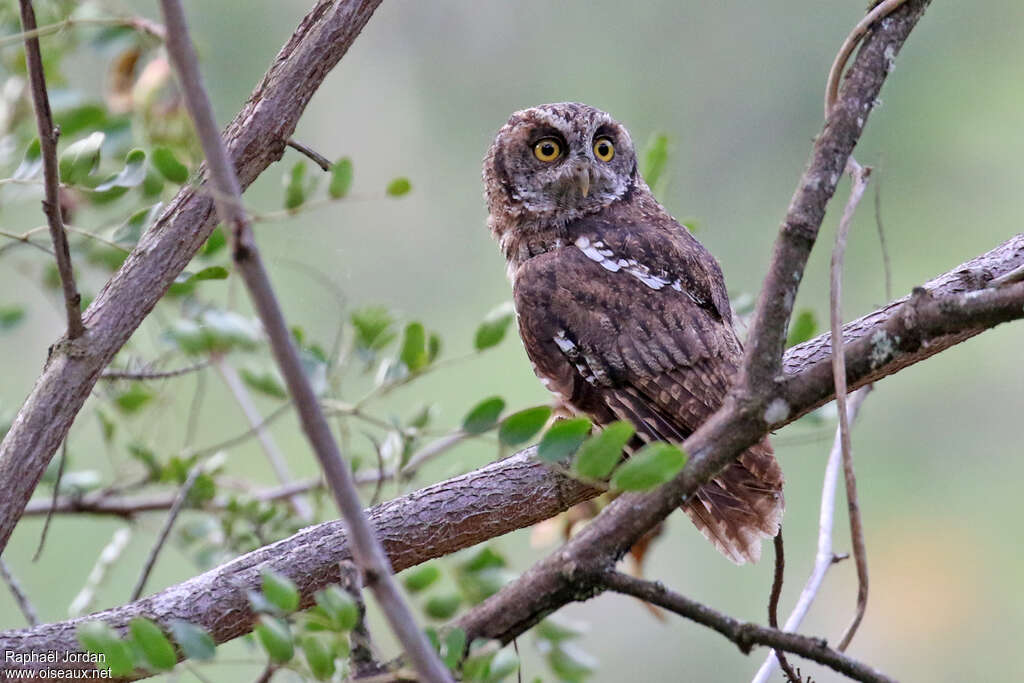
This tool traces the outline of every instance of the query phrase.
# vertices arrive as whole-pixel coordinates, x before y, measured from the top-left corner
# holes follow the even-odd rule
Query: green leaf
[[[344,157],[335,162],[331,167],[331,180],[328,189],[328,193],[331,198],[338,199],[345,197],[349,191],[353,180],[354,174],[353,164],[349,158]]]
[[[240,369],[240,376],[247,385],[254,390],[265,395],[280,399],[286,399],[288,395],[287,391],[278,373],[272,370],[266,369],[262,369],[258,370],[246,368]]]
[[[504,338],[514,318],[514,309],[509,301],[492,310],[476,330],[474,341],[474,347],[478,352],[498,345]]]
[[[372,306],[352,311],[350,318],[356,333],[356,345],[358,349],[369,351],[381,350],[397,336],[392,328],[395,321],[393,317],[385,307],[379,306]]]
[[[98,165],[100,158],[100,151],[106,135],[101,132],[94,132],[88,136],[69,145],[60,156],[59,169],[61,181],[67,184],[77,184],[88,178]]]
[[[177,184],[181,184],[187,181],[189,173],[187,167],[179,161],[172,151],[166,147],[160,146],[153,149],[151,156],[151,161],[155,168],[168,180]]]
[[[155,394],[140,383],[133,383],[129,389],[117,395],[114,400],[117,407],[125,414],[133,414],[137,412],[154,398]]]
[[[191,282],[209,280],[220,280],[227,279],[229,275],[229,271],[224,266],[209,266],[195,273],[189,275],[185,282]]]
[[[490,397],[480,402],[469,411],[463,420],[462,429],[469,434],[479,434],[487,431],[495,425],[505,407],[505,401],[499,397]]]
[[[355,627],[359,620],[359,609],[354,600],[349,594],[336,585],[332,585],[314,594],[314,598],[316,602],[324,611],[331,623],[333,629],[340,632],[346,632]]]
[[[197,476],[188,492],[187,498],[189,503],[198,506],[213,499],[216,495],[217,489],[216,483],[214,479],[210,474],[203,472]]]
[[[444,640],[444,651],[443,660],[446,666],[451,670],[455,670],[461,660],[466,647],[467,635],[463,629],[455,627],[446,634]]]
[[[162,201],[151,206],[141,209],[132,214],[125,222],[115,230],[111,239],[118,244],[129,246],[134,246],[156,218],[162,208]]]
[[[625,462],[616,470],[611,482],[612,489],[627,491],[639,491],[648,490],[669,481],[682,470],[688,458],[679,448],[671,444],[662,442],[654,442],[646,445]]]
[[[157,624],[146,618],[139,617],[131,620],[129,627],[133,640],[139,647],[148,666],[156,671],[166,671],[174,668],[177,663],[177,658],[174,648]]]
[[[538,446],[537,456],[542,460],[554,463],[562,461],[575,453],[587,436],[591,428],[591,421],[584,417],[558,421],[545,432]]]
[[[106,109],[98,104],[82,104],[82,105],[61,109],[54,107],[53,118],[54,124],[60,127],[62,135],[70,137],[84,130],[106,128],[108,123]]]
[[[289,662],[294,657],[294,643],[288,623],[275,617],[263,614],[254,630],[260,643],[273,663],[282,664]]]
[[[572,467],[579,475],[592,479],[603,479],[609,475],[622,458],[623,449],[633,436],[636,430],[632,424],[622,421],[618,421],[605,426],[601,432],[589,438],[582,446],[576,456]]]
[[[294,611],[298,608],[300,597],[299,592],[294,582],[283,575],[266,568],[262,573],[262,591],[265,598],[272,604],[284,612],[289,613]]]
[[[669,154],[668,150],[669,144],[668,136],[657,132],[648,141],[643,154],[643,167],[642,176],[650,188],[657,188],[667,165]]]
[[[18,180],[27,180],[36,176],[42,168],[43,163],[41,153],[40,141],[38,137],[30,142],[27,148],[23,159],[13,174],[13,179]]]
[[[283,177],[283,181],[285,193],[284,206],[287,210],[293,210],[298,208],[306,201],[306,182],[305,178],[306,170],[306,165],[304,161],[298,161],[292,167],[289,173]]]
[[[226,246],[227,241],[223,228],[219,226],[215,228],[198,254],[203,258],[208,258],[219,252],[222,248]]]
[[[18,305],[5,305],[0,307],[0,331],[6,331],[14,328],[21,323],[25,316],[25,307]]]
[[[400,197],[410,192],[412,187],[408,178],[403,177],[399,177],[392,180],[388,185],[386,189],[387,195],[391,197]]]
[[[322,643],[320,639],[314,636],[306,636],[301,639],[301,645],[305,658],[314,677],[318,680],[328,680],[335,674],[335,659],[331,650]]]
[[[817,332],[818,324],[814,311],[809,309],[804,309],[799,312],[790,327],[787,339],[787,348],[809,340],[814,337]]]
[[[456,593],[449,593],[430,597],[424,606],[425,613],[430,617],[437,620],[446,620],[453,616],[458,609],[462,602],[461,596]]]
[[[426,346],[426,334],[423,325],[418,322],[408,323],[405,329],[399,358],[411,372],[415,373],[425,367],[430,362]]]
[[[515,446],[527,442],[542,430],[550,417],[552,410],[547,406],[538,406],[514,413],[503,420],[499,431],[499,438],[502,443],[509,446]]]
[[[441,577],[441,571],[435,564],[425,564],[421,566],[411,569],[404,573],[403,578],[403,582],[407,590],[412,593],[420,592],[432,585]]]
[[[509,565],[506,558],[489,545],[485,545],[461,565],[462,570],[468,572],[478,572],[487,569],[503,568]]]
[[[164,177],[150,165],[147,169],[142,184],[141,191],[143,196],[148,198],[157,196],[162,192],[164,185]]]
[[[103,656],[104,661],[97,663],[97,669],[110,669],[112,676],[117,677],[127,676],[135,670],[132,651],[129,644],[120,638],[116,632],[108,625],[99,621],[89,621],[79,624],[76,628],[76,635],[79,642],[87,651]]]
[[[187,659],[205,661],[213,659],[216,654],[216,646],[214,640],[206,630],[199,626],[183,620],[173,620],[170,624],[170,630],[176,642],[182,649]]]
[[[146,153],[140,149],[133,149],[127,155],[124,168],[115,176],[97,186],[94,191],[102,192],[116,188],[130,188],[138,186],[145,180],[146,172]]]

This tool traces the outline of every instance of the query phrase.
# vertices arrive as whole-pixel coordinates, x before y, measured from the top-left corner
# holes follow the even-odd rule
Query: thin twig
[[[313,161],[326,172],[330,171],[332,165],[330,161],[322,155],[306,145],[298,141],[293,138],[289,138],[286,144],[306,156]]]
[[[30,626],[34,626],[38,625],[39,621],[37,613],[20,584],[13,575],[3,558],[0,556],[0,576],[10,591],[23,615]]]
[[[210,454],[236,446],[257,435],[260,430],[264,429],[288,412],[293,404],[289,401],[280,405],[272,411],[264,418],[255,425],[236,435],[211,445],[196,450],[195,454],[201,457]]]
[[[196,480],[203,470],[202,463],[196,463],[191,469],[186,479],[179,489],[154,545],[146,559],[141,572],[129,599],[130,603],[138,600],[142,593],[160,552],[165,544],[176,520]]]
[[[59,458],[57,475],[53,487],[53,491],[49,508],[47,511],[43,527],[37,547],[32,559],[33,562],[38,561],[44,548],[54,511],[56,507],[67,459],[67,437],[63,442]]]
[[[875,220],[883,262],[885,287],[885,300],[888,301],[892,299],[892,271],[890,258],[882,216],[881,199],[881,183],[877,178],[875,183],[874,204]]]
[[[868,594],[868,570],[863,528],[860,514],[853,463],[847,404],[847,382],[841,310],[842,292],[842,274],[847,240],[853,217],[867,187],[871,169],[867,167],[861,167],[851,155],[848,161],[847,169],[851,177],[852,185],[849,198],[840,220],[830,265],[830,317],[832,341],[832,367],[836,396],[851,533],[852,548],[857,570],[858,584],[856,611],[838,646],[838,651],[845,651],[863,618],[866,607]]]
[[[215,356],[211,362],[221,375],[230,392],[235,399],[253,430],[280,483],[287,485],[293,480],[285,457],[278,447],[270,432],[263,425],[264,421],[234,366],[222,356]],[[302,520],[312,520],[312,508],[302,496],[296,495],[289,500],[294,511]]]
[[[356,561],[377,598],[395,634],[423,680],[429,683],[449,683],[453,678],[418,626],[393,577],[387,556],[364,515],[350,467],[342,458],[301,364],[290,333],[262,262],[249,220],[244,212],[239,181],[222,140],[202,78],[180,0],[160,0],[167,31],[166,47],[206,156],[209,185],[227,197],[214,201],[220,218],[229,227],[234,261],[245,282],[268,337],[274,355],[298,410],[303,428],[319,460],[343,517]]]
[[[104,370],[100,379],[109,380],[135,380],[139,381],[164,379],[177,377],[202,370],[209,366],[209,361],[204,361],[195,364],[176,369],[164,371],[156,371],[143,369],[134,371],[130,370],[108,369]]]
[[[785,571],[785,559],[783,534],[781,524],[779,530],[774,539],[775,560],[773,582],[770,593],[768,608],[768,619],[770,628],[778,629],[778,606],[782,590]],[[773,650],[779,665],[791,683],[800,683],[800,678],[789,663],[782,651]]]
[[[162,42],[164,38],[164,30],[162,26],[150,20],[140,16],[131,17],[87,18],[70,17],[62,21],[40,27],[34,27],[30,30],[25,30],[20,33],[0,38],[0,49],[27,39],[34,39],[59,32],[77,25],[128,27],[150,36]]]
[[[48,223],[63,291],[67,321],[68,339],[76,339],[85,332],[80,310],[81,298],[75,283],[67,238],[63,224],[59,195],[60,182],[56,147],[60,129],[54,126],[51,113],[38,37],[30,36],[25,38],[26,62],[40,142],[40,151],[43,163],[45,198],[42,204]],[[21,18],[23,30],[29,32],[37,28],[35,14],[30,0],[20,0]]]
[[[839,84],[844,69],[852,53],[874,23],[890,14],[906,0],[884,0],[871,9],[852,30],[845,40],[835,58],[829,73],[826,86],[824,111],[826,120],[830,117],[832,107],[838,98]]]
[[[893,679],[867,665],[852,659],[841,653],[828,647],[824,640],[784,632],[777,629],[740,621],[667,589],[659,583],[644,580],[616,571],[610,571],[597,578],[608,589],[655,604],[679,615],[715,630],[737,645],[743,653],[748,653],[754,645],[763,645],[793,653],[829,667],[855,680],[874,683],[893,683]]]
[[[825,469],[819,517],[819,532],[814,566],[803,588],[795,606],[783,626],[783,631],[796,632],[817,595],[827,572],[837,559],[833,549],[832,537],[834,524],[835,495],[842,455],[841,435],[838,426],[835,431],[834,441]],[[868,384],[851,394],[846,406],[850,424],[856,419],[865,398],[874,385]],[[750,683],[767,683],[777,664],[775,657],[770,653]]]

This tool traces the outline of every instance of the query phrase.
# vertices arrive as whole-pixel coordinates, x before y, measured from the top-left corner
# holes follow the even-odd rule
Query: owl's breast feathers
[[[636,426],[639,442],[661,440],[680,443],[720,406],[739,366],[742,350],[731,325],[731,312],[721,272],[712,255],[666,213],[643,213],[640,224],[621,214],[581,219],[567,225],[550,248],[515,264],[514,295],[521,336],[535,370],[547,388],[600,425],[625,419]],[[737,563],[759,559],[761,537],[776,535],[782,514],[782,475],[767,440],[751,448],[683,506],[698,527],[724,554]]]

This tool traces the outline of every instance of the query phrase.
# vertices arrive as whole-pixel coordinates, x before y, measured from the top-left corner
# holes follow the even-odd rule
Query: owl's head
[[[497,135],[484,161],[485,196],[492,216],[510,214],[518,218],[566,223],[582,216],[593,213],[620,199],[630,192],[637,181],[637,162],[632,142],[626,129],[605,112],[581,103],[555,103],[515,112]]]

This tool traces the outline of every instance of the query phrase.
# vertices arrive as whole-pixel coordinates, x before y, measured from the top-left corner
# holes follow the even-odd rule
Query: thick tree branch
[[[661,607],[715,630],[737,645],[744,654],[748,654],[755,645],[769,646],[775,649],[793,653],[827,666],[855,680],[873,683],[894,683],[894,679],[829,647],[823,639],[802,636],[747,622],[743,622],[667,589],[659,583],[644,580],[612,570],[596,578],[602,586],[613,591],[632,596]]]
[[[2,550],[45,469],[104,368],[141,323],[212,232],[216,221],[213,201],[208,194],[189,184],[175,197],[83,315],[87,333],[73,342],[58,340],[43,371],[0,446],[0,480],[5,483],[0,496],[0,546]],[[381,0],[320,0],[304,18],[239,113],[225,131],[224,140],[243,189],[284,153],[285,146],[309,100],[322,83],[326,75],[345,54]]]
[[[60,179],[57,158],[57,140],[60,132],[53,122],[38,39],[35,15],[31,0],[20,0],[21,21],[25,34],[26,64],[39,134],[41,156],[43,161],[44,184],[45,198],[43,202],[43,210],[46,215],[63,292],[67,322],[67,337],[73,340],[83,335],[84,329],[80,308],[81,298],[75,282],[67,238],[63,222],[59,196]]]
[[[388,620],[391,628],[422,679],[428,683],[448,683],[452,676],[417,624],[393,577],[387,556],[365,516],[351,469],[342,456],[304,369],[257,246],[250,221],[242,205],[241,187],[216,124],[210,100],[204,85],[182,5],[180,0],[160,0],[166,26],[166,48],[204,151],[210,184],[215,191],[217,213],[230,230],[234,264],[241,274],[267,335],[273,354],[296,407],[302,428],[317,458],[340,511],[355,560]]]

